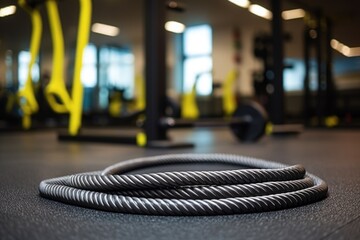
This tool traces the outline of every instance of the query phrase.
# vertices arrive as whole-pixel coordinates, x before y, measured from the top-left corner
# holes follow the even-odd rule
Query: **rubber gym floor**
[[[301,135],[294,137],[265,137],[255,144],[239,144],[226,129],[195,129],[193,130],[174,130],[169,134],[176,140],[193,141],[197,146],[192,149],[171,149],[165,150],[140,148],[133,146],[114,144],[58,142],[55,131],[37,131],[0,134],[0,239],[7,239],[360,239],[360,144],[360,130],[305,130]],[[117,162],[137,157],[160,155],[170,153],[225,153],[243,155],[290,164],[301,164],[310,172],[325,180],[329,186],[329,196],[323,201],[300,207],[278,211],[237,215],[185,217],[149,216],[113,213],[73,206],[41,198],[38,192],[40,180],[77,173],[99,170]],[[196,166],[186,165],[183,169],[215,169],[227,168],[224,166]],[[168,166],[153,170],[171,170]],[[108,132],[116,134],[116,130]]]

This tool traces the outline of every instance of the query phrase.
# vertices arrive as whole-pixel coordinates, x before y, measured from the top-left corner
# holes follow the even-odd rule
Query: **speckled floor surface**
[[[299,136],[284,138],[264,137],[260,142],[253,144],[239,144],[225,129],[212,130],[202,129],[193,131],[174,131],[170,134],[177,140],[190,140],[197,144],[194,149],[160,150],[138,148],[134,146],[109,144],[58,142],[54,131],[41,131],[25,133],[0,133],[0,239],[209,239],[360,239],[360,130],[307,130]],[[187,217],[146,216],[113,213],[105,212],[68,205],[41,198],[38,194],[38,183],[44,179],[76,173],[103,169],[111,164],[131,158],[183,152],[212,153],[229,153],[249,156],[291,164],[301,163],[310,172],[324,179],[329,185],[329,197],[321,202],[297,208],[279,211],[251,214],[223,216]],[[185,168],[192,169],[192,165]]]

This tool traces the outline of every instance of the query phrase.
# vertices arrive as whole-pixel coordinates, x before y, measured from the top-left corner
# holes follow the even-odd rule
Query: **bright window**
[[[134,55],[130,51],[130,50],[118,47],[107,47],[109,46],[100,48],[99,70],[100,72],[99,86],[100,88],[100,106],[104,108],[108,103],[108,89],[115,88],[124,90],[124,97],[128,99],[133,98],[134,92]]]
[[[301,91],[304,89],[305,67],[303,60],[290,58],[285,60],[286,64],[291,65],[291,68],[285,68],[283,73],[284,79],[284,90],[287,91]],[[310,90],[316,90],[317,88],[317,81],[316,62],[314,61],[310,61],[309,78],[309,82]]]
[[[96,46],[91,44],[87,46],[84,50],[83,57],[83,63],[81,73],[81,80],[83,84],[84,87],[89,88],[95,87],[97,83],[97,50]]]
[[[284,79],[284,90],[287,91],[299,91],[303,89],[304,83],[305,69],[303,61],[298,60],[294,59],[286,59],[285,62],[290,65],[291,65],[291,68],[285,68],[283,73]]]
[[[183,90],[185,92],[190,92],[196,80],[196,90],[197,94],[202,95],[207,95],[211,94],[212,90],[212,54],[212,28],[208,25],[201,25],[187,28],[184,33],[184,39],[183,44],[184,54],[183,77],[184,75]]]
[[[208,25],[199,25],[201,26],[196,26],[187,28],[184,34],[184,52],[185,56],[189,56],[189,57],[197,55],[211,55],[212,51],[212,30],[210,26]]]
[[[27,79],[28,69],[31,57],[29,51],[20,51],[18,57],[18,74],[19,88],[21,88],[24,86]],[[33,66],[32,71],[32,78],[33,82],[37,83],[39,80],[40,70],[38,60],[37,60]]]

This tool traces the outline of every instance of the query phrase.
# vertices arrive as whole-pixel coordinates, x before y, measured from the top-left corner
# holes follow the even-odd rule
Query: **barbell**
[[[268,121],[268,117],[266,112],[261,105],[255,102],[250,102],[239,105],[236,109],[232,117],[228,119],[205,119],[195,120],[177,119],[169,117],[165,117],[160,119],[160,126],[164,128],[179,128],[202,127],[219,127],[228,126],[233,134],[239,141],[246,142],[252,142],[256,141],[264,135],[266,127]]]

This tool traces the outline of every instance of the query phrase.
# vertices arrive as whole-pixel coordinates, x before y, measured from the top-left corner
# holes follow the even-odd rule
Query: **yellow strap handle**
[[[145,109],[146,105],[145,86],[144,87],[145,83],[144,78],[140,75],[136,75],[135,78],[134,96],[134,100],[133,103],[129,104],[127,107],[128,111],[133,112],[142,111]]]
[[[19,0],[19,5],[27,11],[31,18],[32,26],[32,33],[30,47],[30,61],[28,67],[27,78],[24,87],[18,92],[18,96],[20,99],[20,107],[22,111],[23,115],[22,125],[24,129],[29,129],[31,126],[31,115],[36,112],[37,112],[39,107],[34,94],[32,79],[32,69],[38,56],[41,39],[42,31],[42,23],[41,16],[39,10],[35,8],[31,9],[27,6],[25,0]]]
[[[121,100],[121,96],[120,92],[115,92],[111,95],[109,103],[109,112],[110,116],[115,117],[120,117],[121,113],[122,104]]]
[[[182,118],[191,119],[195,119],[199,118],[199,110],[196,101],[196,85],[197,81],[195,79],[191,92],[185,93],[184,93],[182,97],[181,110],[181,116]]]
[[[80,0],[80,12],[78,29],[77,42],[75,64],[72,94],[73,106],[70,110],[70,118],[69,131],[70,135],[76,135],[81,127],[82,108],[83,102],[83,86],[81,80],[81,72],[83,61],[83,54],[84,50],[88,43],[89,37],[91,20],[92,6],[92,0]]]
[[[234,84],[238,76],[238,72],[235,70],[233,70],[228,73],[228,74],[223,85],[223,109],[226,116],[232,116],[237,106],[237,103],[234,88]]]
[[[136,98],[135,109],[139,111],[144,110],[146,106],[146,102],[145,89],[144,79],[139,75],[135,77],[135,82]]]
[[[139,147],[145,147],[147,143],[147,138],[145,133],[143,132],[139,132],[136,136],[136,142]]]
[[[83,58],[83,53],[85,48],[88,43],[91,19],[92,5],[90,0],[80,0],[80,13],[78,29],[75,63],[73,81],[72,96],[71,98],[66,88],[63,75],[64,59],[64,42],[58,10],[57,4],[55,0],[48,0],[46,3],[50,24],[54,51],[53,58],[53,73],[50,82],[45,91],[48,102],[54,111],[61,113],[69,112],[70,116],[69,127],[68,131],[70,135],[77,135],[81,126],[82,107],[83,95],[83,88],[81,80],[81,73]],[[57,101],[56,97],[57,97],[60,102]]]
[[[59,14],[57,4],[55,0],[49,0],[45,2],[48,14],[52,38],[53,48],[53,54],[52,73],[50,81],[45,90],[45,95],[52,109],[56,112],[60,113],[64,113],[68,112],[72,105],[72,102],[66,87],[64,79],[64,43],[63,36]]]

